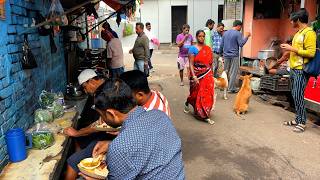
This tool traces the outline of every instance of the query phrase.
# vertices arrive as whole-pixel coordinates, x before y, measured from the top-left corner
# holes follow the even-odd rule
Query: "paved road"
[[[186,179],[205,179],[203,180],[224,179],[319,179],[320,171],[320,131],[318,127],[308,123],[306,133],[298,134],[292,132],[291,128],[282,126],[282,122],[286,120],[293,120],[294,114],[281,108],[270,105],[262,101],[257,97],[252,97],[248,114],[240,118],[234,115],[232,111],[232,107],[234,100],[234,95],[229,95],[229,100],[224,100],[221,98],[222,92],[218,92],[216,107],[213,113],[213,118],[217,124],[213,126],[197,120],[190,114],[183,113],[183,104],[188,94],[188,84],[183,87],[179,86],[178,72],[176,66],[176,54],[161,54],[159,51],[154,54],[153,60],[156,71],[149,80],[153,87],[162,87],[162,91],[167,97],[171,105],[173,121],[183,143],[183,158],[185,163]],[[133,60],[130,55],[126,55],[126,69],[132,69]]]

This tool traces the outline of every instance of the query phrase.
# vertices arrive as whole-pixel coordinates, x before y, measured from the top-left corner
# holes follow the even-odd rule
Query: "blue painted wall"
[[[43,0],[36,0],[33,2],[22,0],[6,0],[5,8],[6,12],[6,20],[0,20],[0,109],[0,172],[8,162],[8,158],[4,135],[9,128],[16,127],[24,128],[25,130],[33,124],[33,111],[40,106],[37,104],[38,96],[43,89],[58,91],[63,91],[66,84],[66,71],[62,39],[61,35],[57,35],[54,39],[58,50],[56,53],[52,54],[50,49],[49,36],[39,36],[36,29],[27,32],[29,43],[36,58],[38,67],[31,70],[23,70],[21,65],[23,36],[21,32],[31,25],[32,21],[38,11],[45,15],[51,5],[43,4]]]

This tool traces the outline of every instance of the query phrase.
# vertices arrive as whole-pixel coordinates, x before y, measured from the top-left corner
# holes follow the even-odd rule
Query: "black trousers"
[[[151,58],[153,53],[153,49],[150,49],[150,57],[148,63],[149,69],[153,69],[152,63],[151,62]]]

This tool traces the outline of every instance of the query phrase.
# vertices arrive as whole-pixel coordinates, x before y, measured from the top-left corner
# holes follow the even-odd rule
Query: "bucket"
[[[5,135],[5,139],[7,146],[7,151],[9,155],[9,160],[12,162],[18,162],[23,160],[26,159],[27,155],[26,149],[28,149],[32,147],[32,138],[31,134],[29,134],[26,136],[24,131],[20,128],[14,128],[9,130],[8,130],[6,134]],[[29,146],[26,146],[26,137],[28,138]]]
[[[94,38],[96,39],[91,39],[92,50],[93,49],[97,49],[102,48],[102,42],[100,38]]]
[[[251,88],[253,91],[257,91],[260,90],[260,83],[261,79],[256,77],[252,77],[251,80],[250,84]]]

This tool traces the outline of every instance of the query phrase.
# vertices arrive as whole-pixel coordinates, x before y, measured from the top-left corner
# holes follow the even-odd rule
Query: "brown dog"
[[[250,80],[252,76],[252,73],[251,75],[241,76],[240,77],[241,81],[242,79],[242,84],[241,88],[238,93],[236,97],[236,98],[233,109],[234,109],[234,111],[238,116],[243,113],[246,113],[248,110],[249,100],[252,95],[252,92],[250,84]]]

